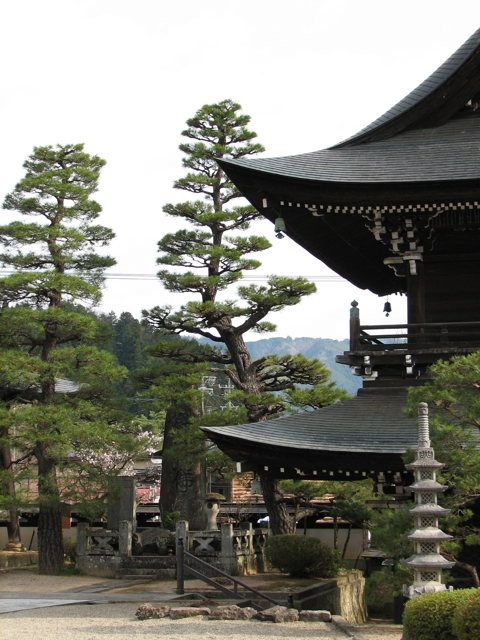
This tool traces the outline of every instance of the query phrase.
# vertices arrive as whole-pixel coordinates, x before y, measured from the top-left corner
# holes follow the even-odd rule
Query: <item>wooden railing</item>
[[[238,593],[238,586],[252,593],[260,599],[266,600],[275,605],[279,605],[280,603],[266,594],[258,591],[244,582],[217,568],[185,550],[183,538],[179,538],[177,542],[176,551],[177,579],[176,593],[182,596],[185,592],[184,585],[184,573],[187,572],[192,576],[203,581],[210,586],[220,591],[231,598],[243,600],[245,596]],[[195,561],[210,571],[221,577],[226,578],[232,582],[233,586],[233,591],[191,567],[185,563],[185,558]],[[262,611],[263,607],[252,601],[251,606],[258,611]],[[288,600],[294,601],[293,597]]]
[[[480,322],[458,322],[386,325],[360,325],[359,318],[351,318],[350,329],[350,351],[401,351],[422,350],[469,347],[480,347]]]

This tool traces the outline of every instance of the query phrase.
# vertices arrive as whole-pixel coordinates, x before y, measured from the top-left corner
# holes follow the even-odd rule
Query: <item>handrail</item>
[[[381,350],[394,351],[438,349],[440,344],[444,349],[447,345],[458,348],[462,344],[473,346],[480,342],[480,321],[467,321],[463,322],[449,322],[419,323],[388,325],[357,325],[354,340],[350,347],[350,351],[376,351]],[[392,330],[403,330],[403,333],[392,333]],[[379,333],[386,330],[388,333]]]
[[[176,593],[180,595],[184,595],[184,570],[213,587],[228,595],[237,599],[244,599],[237,591],[237,584],[258,596],[269,601],[275,605],[279,605],[279,603],[268,595],[258,591],[252,587],[212,565],[202,560],[198,557],[184,550],[183,538],[179,538],[176,549],[177,569],[177,584]],[[223,586],[196,570],[186,565],[184,559],[186,556],[207,567],[218,574],[231,580],[234,584],[234,592]],[[252,607],[259,611],[264,610],[258,605],[252,602]]]
[[[480,326],[480,321],[451,322],[447,321],[448,322],[422,323],[399,324],[379,325],[360,325],[360,330],[370,329],[398,329],[419,328],[435,327],[456,326]]]

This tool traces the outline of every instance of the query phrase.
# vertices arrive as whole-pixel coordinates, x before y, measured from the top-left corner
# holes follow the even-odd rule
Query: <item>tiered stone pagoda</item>
[[[362,326],[357,307],[352,307],[350,349],[336,358],[365,380],[357,398],[315,411],[256,424],[205,428],[206,433],[244,469],[281,477],[320,479],[374,478],[379,490],[401,493],[413,477],[402,461],[404,451],[417,445],[416,423],[404,415],[407,388],[428,382],[428,367],[437,360],[480,350],[480,28],[435,73],[385,114],[351,138],[329,149],[288,157],[223,160],[218,163],[244,195],[271,223],[278,221],[292,239],[354,285],[380,295],[405,294],[408,299],[408,324]]]
[[[447,590],[442,581],[442,570],[450,568],[456,563],[447,560],[440,553],[441,543],[453,537],[444,533],[438,526],[438,517],[450,512],[439,505],[437,500],[438,494],[443,492],[449,487],[439,484],[436,480],[436,472],[445,465],[435,460],[435,453],[431,445],[429,434],[428,407],[427,403],[420,403],[418,412],[419,432],[418,444],[414,462],[405,466],[415,474],[415,483],[409,487],[415,493],[415,506],[408,511],[414,519],[414,529],[404,536],[413,542],[415,553],[407,559],[402,561],[403,564],[414,569],[414,584],[410,586],[404,585],[404,595],[410,598],[426,592]]]

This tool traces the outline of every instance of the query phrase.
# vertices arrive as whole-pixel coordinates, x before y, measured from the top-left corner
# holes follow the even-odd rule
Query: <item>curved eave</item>
[[[279,215],[283,216],[286,226],[286,233],[291,239],[342,277],[361,289],[368,289],[379,295],[385,295],[401,291],[404,283],[394,276],[394,272],[383,264],[383,260],[390,255],[386,246],[375,241],[374,237],[367,228],[363,219],[350,216],[327,215],[322,218],[314,218],[304,207],[280,212],[276,205],[263,206],[263,200],[278,202],[282,196],[288,201],[293,198],[296,202],[315,202],[322,185],[313,180],[305,190],[306,181],[295,178],[280,177],[260,171],[238,167],[225,161],[218,162],[226,171],[232,181],[252,205],[273,223]]]
[[[465,193],[479,193],[480,179],[444,182],[413,183],[387,183],[374,185],[362,183],[336,183],[275,174],[255,168],[247,167],[231,161],[222,160],[218,162],[232,181],[252,205],[274,224],[276,217],[283,216],[286,226],[286,234],[299,245],[342,277],[361,289],[367,289],[380,296],[406,291],[404,279],[395,277],[394,272],[384,264],[384,259],[392,255],[384,244],[377,242],[361,216],[357,215],[331,214],[315,218],[305,206],[314,203],[323,203],[345,205],[393,205],[430,202],[436,202],[443,197],[447,199],[464,197]],[[280,207],[280,201],[293,202],[293,207]],[[263,206],[266,199],[267,207]]]
[[[399,102],[361,131],[338,144],[334,148],[341,148],[368,142],[388,139],[402,131],[427,126],[440,126],[456,113],[468,100],[480,90],[480,28],[430,76]]]
[[[403,410],[406,404],[406,395],[361,396],[317,410],[258,423],[220,427],[201,427],[207,436],[223,451],[238,461],[247,461],[254,465],[272,465],[305,469],[366,471],[368,475],[371,470],[389,470],[396,472],[404,470],[402,456],[408,448],[415,446],[418,438],[415,422],[405,416]]]

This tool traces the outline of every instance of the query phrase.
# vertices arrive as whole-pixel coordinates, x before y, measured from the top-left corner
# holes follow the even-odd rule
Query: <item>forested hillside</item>
[[[270,338],[246,343],[254,360],[268,354],[274,354],[279,355],[300,353],[309,358],[316,358],[324,363],[332,371],[332,378],[338,385],[352,395],[356,395],[358,389],[362,383],[362,379],[352,375],[348,366],[337,364],[335,360],[335,356],[349,350],[349,340],[339,341],[331,339],[302,337],[293,339],[289,337],[284,338]]]

